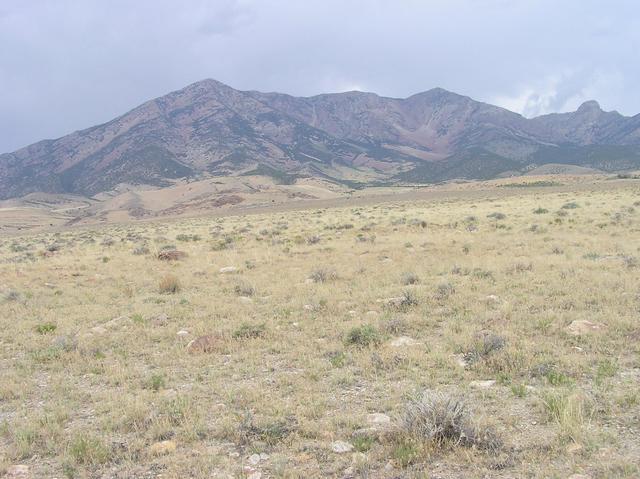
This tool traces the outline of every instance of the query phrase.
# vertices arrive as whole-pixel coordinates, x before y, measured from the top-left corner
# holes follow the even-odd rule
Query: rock
[[[176,333],[178,337],[184,338],[190,334],[188,331],[184,330],[181,330]]]
[[[29,466],[25,465],[13,465],[9,466],[4,477],[8,479],[26,479],[30,478],[30,471]]]
[[[576,336],[598,331],[604,328],[604,325],[600,323],[597,323],[586,320],[574,320],[564,329],[570,334]]]
[[[91,328],[91,332],[97,334],[101,335],[106,333],[107,331],[104,327],[100,326],[96,326],[96,327]]]
[[[421,344],[419,341],[415,340],[412,338],[405,336],[400,336],[400,337],[393,339],[389,344],[393,347],[398,347],[413,346]]]
[[[303,304],[303,309],[307,311],[314,311],[314,306],[309,304],[305,304],[304,306]]]
[[[469,362],[465,359],[465,355],[464,354],[460,354],[455,356],[456,362],[460,367],[464,368],[468,366],[469,364]]]
[[[391,419],[388,415],[381,413],[372,413],[367,415],[367,422],[372,425],[376,426],[383,425],[388,425],[391,423]]]
[[[332,443],[331,447],[332,451],[339,454],[351,452],[354,448],[355,447],[351,444],[347,442],[343,441],[336,441]]]
[[[125,322],[129,320],[129,317],[125,316],[120,316],[115,318],[114,318],[107,322],[102,325],[103,327],[110,328],[114,328]]]
[[[575,443],[572,443],[566,447],[566,452],[569,454],[577,454],[581,453],[584,448],[581,444],[577,443],[573,442]]]
[[[175,451],[177,447],[175,442],[170,440],[163,441],[157,442],[150,446],[149,451],[152,455],[157,456],[169,454]]]
[[[497,380],[479,380],[477,381],[471,381],[469,384],[470,387],[481,389],[487,389],[495,385],[496,381]]]
[[[261,459],[260,455],[258,454],[254,454],[250,456],[249,456],[248,460],[249,464],[253,465],[254,466],[258,465]]]
[[[224,267],[219,270],[220,273],[223,274],[228,274],[237,272],[237,268],[232,266],[227,266],[229,267]]]
[[[218,341],[216,337],[212,335],[203,335],[189,342],[187,346],[187,351],[192,354],[199,353],[210,353],[214,351],[217,345]]]

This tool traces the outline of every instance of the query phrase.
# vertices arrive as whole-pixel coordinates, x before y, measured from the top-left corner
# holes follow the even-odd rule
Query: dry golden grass
[[[168,478],[261,477],[506,477],[562,478],[578,472],[593,477],[639,477],[640,351],[640,196],[638,188],[628,184],[605,191],[563,193],[526,190],[520,196],[503,196],[499,187],[490,198],[441,200],[99,227],[0,239],[0,474],[14,464],[28,464],[32,477]],[[463,425],[446,433],[419,433],[402,425],[415,399],[426,390],[464,401]],[[188,255],[176,261],[160,261],[157,253],[170,244]],[[189,352],[188,343],[210,334],[212,347]],[[352,451],[337,454],[338,440],[351,444]],[[433,431],[433,425],[411,416],[421,430]],[[472,430],[473,441],[459,435]]]

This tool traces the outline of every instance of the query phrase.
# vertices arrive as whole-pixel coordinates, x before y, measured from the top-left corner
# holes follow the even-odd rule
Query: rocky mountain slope
[[[204,80],[144,104],[112,121],[53,140],[45,140],[11,153],[0,155],[0,199],[24,195],[32,192],[71,193],[90,196],[123,183],[163,186],[178,178],[256,174],[270,176],[285,183],[302,176],[321,177],[353,186],[394,182],[435,182],[457,178],[482,179],[525,171],[549,163],[572,164],[609,171],[640,168],[640,115],[625,117],[615,112],[605,112],[593,101],[583,104],[576,112],[541,116],[533,119],[441,89],[434,89],[403,99],[387,98],[371,93],[351,92],[302,98],[282,94],[239,91],[214,80]]]

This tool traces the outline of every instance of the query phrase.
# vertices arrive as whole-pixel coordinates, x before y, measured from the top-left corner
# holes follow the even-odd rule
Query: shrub
[[[565,203],[561,208],[566,210],[567,209],[574,209],[579,208],[579,205],[575,202],[567,202],[569,203]]]
[[[255,289],[251,284],[244,282],[235,285],[234,290],[235,294],[239,296],[247,297],[252,296],[255,294]]]
[[[409,272],[406,272],[402,274],[401,279],[401,284],[406,286],[409,285],[413,285],[417,284],[421,281],[420,280],[417,274]]]
[[[411,399],[405,407],[401,427],[410,437],[431,443],[437,446],[453,445],[476,446],[481,448],[494,450],[499,448],[501,444],[500,440],[490,429],[482,430],[473,424],[465,402],[461,398],[442,392],[427,390],[417,397]]]
[[[56,324],[50,322],[46,322],[46,323],[39,324],[36,328],[36,332],[40,334],[47,334],[52,332],[56,330],[57,327]]]
[[[361,347],[366,347],[380,343],[380,336],[377,330],[372,325],[365,325],[352,328],[348,333],[346,339],[347,344],[355,345]]]
[[[264,324],[254,325],[244,323],[237,329],[233,332],[232,337],[235,339],[244,339],[257,338],[263,336],[266,328]]]
[[[145,382],[144,386],[146,389],[150,389],[157,392],[165,387],[165,380],[164,375],[160,374],[154,374]]]
[[[76,464],[93,465],[102,464],[109,461],[111,453],[107,447],[97,438],[83,434],[79,434],[74,437],[69,445],[69,453]]]
[[[309,277],[313,282],[318,283],[322,283],[337,279],[337,273],[334,269],[320,268],[315,270],[311,273]]]
[[[507,217],[506,216],[504,213],[498,212],[494,212],[492,213],[487,215],[488,218],[491,218],[497,220],[503,220]]]
[[[132,253],[135,255],[144,255],[149,254],[149,248],[146,246],[142,245],[135,248]]]
[[[177,241],[188,242],[195,242],[200,241],[201,237],[199,235],[195,234],[190,234],[192,235],[186,234],[179,234],[175,237]]]
[[[540,208],[538,208],[534,210],[533,211],[534,214],[545,214],[549,212],[550,211],[544,208],[538,207]]]
[[[185,252],[174,249],[164,250],[159,252],[157,256],[158,259],[164,261],[176,261],[184,258],[188,255]]]
[[[173,294],[178,293],[181,289],[181,284],[178,278],[174,275],[168,274],[160,280],[159,287],[159,292],[162,294]]]

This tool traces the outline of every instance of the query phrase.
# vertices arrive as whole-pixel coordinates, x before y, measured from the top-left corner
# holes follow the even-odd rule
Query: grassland
[[[606,190],[556,193],[523,188],[521,194],[504,196],[500,188],[487,197],[405,202],[239,216],[136,223],[1,238],[0,249],[0,476],[78,478],[236,478],[358,477],[509,478],[630,478],[640,476],[640,189],[631,183]]]

